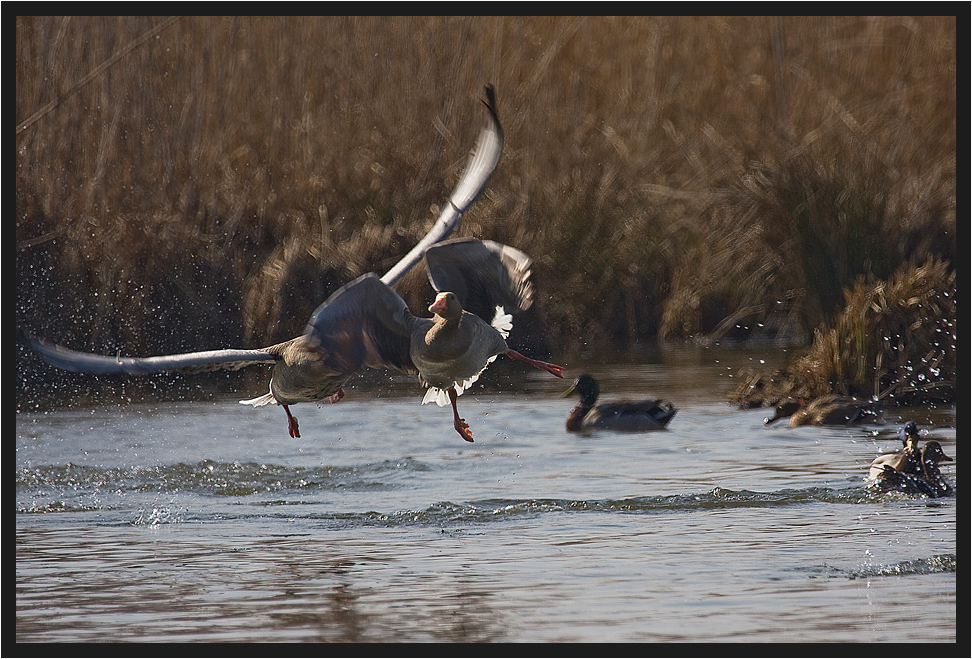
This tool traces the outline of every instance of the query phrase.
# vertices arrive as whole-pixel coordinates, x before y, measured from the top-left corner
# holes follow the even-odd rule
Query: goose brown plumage
[[[302,336],[258,350],[217,350],[142,358],[114,357],[77,352],[38,338],[27,337],[33,349],[52,365],[71,371],[99,374],[145,374],[169,371],[195,372],[238,369],[257,364],[274,365],[268,393],[241,403],[259,406],[274,403],[281,405],[287,414],[289,435],[300,437],[298,422],[288,407],[297,403],[341,400],[345,381],[366,367],[395,369],[408,373],[418,373],[429,385],[448,388],[457,421],[457,431],[471,442],[468,426],[461,431],[454,398],[461,390],[456,385],[479,374],[489,358],[501,353],[522,360],[562,377],[562,368],[524,357],[481,327],[476,335],[463,334],[451,340],[453,349],[464,340],[473,344],[475,356],[456,358],[452,366],[456,380],[448,383],[449,373],[431,368],[438,334],[449,335],[448,323],[414,316],[391,286],[425,256],[430,280],[440,293],[446,284],[465,287],[476,295],[490,293],[522,309],[530,305],[529,259],[521,252],[496,243],[464,240],[442,243],[484,189],[499,160],[503,139],[492,87],[487,87],[485,104],[489,119],[478,139],[465,170],[439,218],[427,235],[380,279],[371,272],[342,287],[314,312]],[[479,355],[492,353],[475,366]]]
[[[439,292],[429,309],[436,317],[430,324],[423,319],[417,320],[411,329],[410,355],[423,383],[430,388],[422,403],[434,401],[442,407],[447,400],[453,408],[455,429],[466,441],[473,442],[469,426],[459,415],[457,408],[457,397],[476,380],[489,363],[501,354],[528,363],[561,378],[565,372],[562,367],[546,362],[532,359],[510,348],[505,341],[510,324],[502,306],[497,306],[492,324],[488,323],[479,316],[464,310],[458,296],[451,291]]]

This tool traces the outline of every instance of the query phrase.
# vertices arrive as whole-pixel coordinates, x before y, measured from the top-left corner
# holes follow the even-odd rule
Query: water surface
[[[956,501],[869,493],[861,481],[875,455],[898,448],[897,430],[906,418],[913,418],[957,460],[944,470],[953,483],[964,459],[955,448],[955,408],[894,410],[880,426],[793,429],[762,425],[766,410],[738,411],[724,403],[740,366],[758,365],[764,356],[740,351],[675,351],[624,366],[567,365],[573,375],[587,369],[601,380],[605,398],[654,394],[670,397],[680,409],[667,432],[568,434],[562,426],[573,401],[559,398],[567,383],[521,369],[511,391],[474,390],[458,400],[477,442],[467,445],[452,429],[450,409],[421,405],[418,385],[396,379],[377,391],[352,390],[338,405],[296,405],[303,437],[291,439],[280,407],[253,409],[235,402],[258,391],[202,402],[140,403],[17,413],[17,641],[283,641],[954,642],[956,638]]]

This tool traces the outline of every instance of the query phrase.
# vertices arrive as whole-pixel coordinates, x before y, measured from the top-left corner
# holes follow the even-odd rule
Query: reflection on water
[[[450,410],[421,405],[416,384],[398,379],[378,390],[353,389],[339,405],[298,407],[304,438],[290,439],[281,410],[244,408],[231,399],[194,403],[142,403],[17,414],[17,641],[954,641],[956,637],[956,499],[927,500],[870,492],[861,481],[873,456],[898,448],[897,429],[905,417],[914,419],[956,459],[944,472],[954,482],[963,457],[955,452],[955,409],[895,410],[883,425],[854,428],[763,427],[764,410],[738,411],[723,403],[739,367],[770,358],[754,353],[694,350],[619,368],[569,363],[572,375],[587,369],[601,380],[605,397],[658,394],[681,407],[669,430],[642,435],[599,433],[579,436],[566,433],[562,424],[573,402],[558,397],[566,384],[530,373],[498,370],[491,386],[461,397],[461,409],[478,440],[468,445],[453,432]]]

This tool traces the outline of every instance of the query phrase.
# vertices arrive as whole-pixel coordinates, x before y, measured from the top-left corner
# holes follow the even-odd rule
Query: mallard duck
[[[771,424],[781,418],[790,417],[789,428],[805,425],[845,425],[869,422],[879,419],[883,412],[881,406],[875,402],[833,394],[828,394],[812,400],[808,402],[801,398],[789,398],[778,404],[773,417],[763,419],[765,424]]]
[[[764,418],[763,423],[769,425],[774,423],[782,418],[789,417],[806,403],[803,399],[793,398],[787,398],[775,406],[773,416]]]
[[[897,452],[884,454],[874,459],[869,468],[868,480],[875,480],[884,474],[886,466],[898,472],[916,475],[920,475],[922,471],[921,456],[918,446],[920,435],[917,425],[913,421],[909,421],[902,428],[899,434],[903,444],[903,448]]]
[[[432,230],[404,257],[381,278],[369,272],[338,290],[314,312],[302,336],[259,350],[218,350],[143,358],[112,357],[73,351],[43,340],[28,337],[33,348],[50,364],[73,372],[145,374],[172,371],[195,372],[218,370],[234,370],[256,364],[274,365],[268,393],[240,403],[256,406],[279,403],[287,414],[289,435],[300,437],[297,419],[290,412],[289,405],[307,402],[338,401],[344,396],[343,383],[366,367],[392,368],[408,373],[418,373],[424,385],[438,389],[452,402],[457,432],[468,441],[473,441],[467,425],[458,415],[455,398],[499,353],[525,361],[563,378],[563,368],[528,358],[509,348],[499,330],[464,311],[455,291],[473,291],[465,301],[492,308],[495,304],[512,311],[525,309],[531,304],[530,260],[523,252],[496,243],[464,240],[441,243],[457,227],[462,215],[480,195],[499,161],[503,140],[492,88],[487,86],[485,103],[489,120],[480,135],[463,174]],[[429,309],[436,319],[415,317],[391,286],[424,257],[431,282],[439,293]],[[509,317],[498,313],[503,331],[510,328]]]
[[[954,496],[954,489],[944,478],[940,470],[939,463],[953,461],[953,459],[945,454],[939,442],[933,440],[928,442],[922,450],[922,461],[923,473],[922,478],[924,482],[934,489],[935,495],[939,497]]]
[[[566,422],[566,430],[571,431],[578,431],[586,429],[607,429],[623,431],[644,431],[664,429],[677,412],[676,408],[670,402],[660,399],[633,401],[620,401],[609,403],[596,404],[599,394],[599,385],[593,377],[582,373],[561,397],[567,397],[576,392],[580,398],[580,402],[570,413]]]
[[[954,496],[954,489],[944,478],[940,470],[939,463],[953,460],[945,454],[939,442],[930,440],[921,451],[921,471],[916,474],[898,470],[891,464],[886,463],[881,466],[881,471],[874,477],[869,479],[872,485],[883,491],[896,491],[911,495],[923,495],[931,497],[947,497]],[[871,473],[876,469],[872,464]]]

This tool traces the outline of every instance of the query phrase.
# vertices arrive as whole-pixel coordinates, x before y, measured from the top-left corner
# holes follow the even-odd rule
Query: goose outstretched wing
[[[483,102],[488,111],[488,123],[481,133],[471,153],[464,172],[434,226],[418,244],[400,261],[381,277],[381,281],[391,286],[422,258],[429,247],[447,238],[458,225],[462,214],[475,202],[486,186],[499,161],[503,144],[503,134],[496,109],[495,94],[492,86],[486,86],[486,98]]]
[[[367,273],[347,284],[334,293],[313,313],[305,331],[305,338],[324,361],[330,371],[349,377],[366,368],[392,368],[409,373],[417,372],[409,355],[411,322],[412,317],[403,299],[373,273]]]
[[[464,309],[479,316],[488,322],[493,318],[496,306],[502,306],[507,313],[514,314],[528,309],[532,305],[533,288],[530,278],[532,261],[526,254],[515,248],[488,240],[457,239],[440,243],[428,249],[425,258],[430,282],[437,291],[455,293]]]
[[[27,337],[32,347],[49,364],[69,371],[96,374],[151,374],[171,371],[193,373],[221,370],[235,370],[256,364],[273,364],[276,360],[275,355],[264,350],[225,349],[139,358],[102,355],[75,351],[42,339]]]

